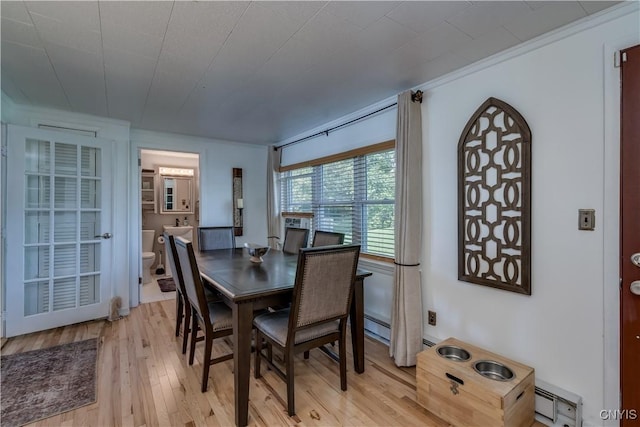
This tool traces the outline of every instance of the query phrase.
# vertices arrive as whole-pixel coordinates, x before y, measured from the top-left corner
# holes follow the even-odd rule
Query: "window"
[[[311,236],[316,229],[345,233],[345,243],[360,243],[362,253],[393,258],[394,250],[395,173],[396,167],[394,145],[394,140],[339,155],[304,163],[281,168],[280,182],[282,212],[312,213]]]

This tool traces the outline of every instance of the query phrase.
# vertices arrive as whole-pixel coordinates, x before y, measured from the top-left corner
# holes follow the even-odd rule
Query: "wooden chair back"
[[[179,236],[174,238],[178,262],[181,266],[184,286],[187,299],[195,310],[201,319],[209,319],[209,311],[204,291],[204,288],[191,242]]]
[[[168,262],[171,269],[174,273],[174,277],[173,278],[178,290],[185,296],[185,290],[183,278],[181,265],[178,261],[175,242],[175,237],[165,232],[163,235],[164,240],[164,244]]]
[[[294,340],[296,331],[327,322],[338,320],[346,320],[350,307],[360,250],[360,245],[347,245],[343,246],[320,247],[302,249],[299,254],[291,310],[287,340]]]
[[[198,248],[200,251],[235,248],[236,244],[235,240],[234,227],[230,226],[225,226],[221,227],[198,227]]]
[[[315,230],[312,245],[312,247],[326,246],[335,245],[342,245],[344,242],[345,233],[331,232],[319,230]]]
[[[283,252],[287,253],[298,254],[299,249],[308,247],[309,229],[299,228],[287,227],[285,231],[285,237],[283,245]]]

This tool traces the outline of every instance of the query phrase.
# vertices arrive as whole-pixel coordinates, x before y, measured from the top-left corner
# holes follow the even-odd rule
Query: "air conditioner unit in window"
[[[310,219],[308,218],[292,217],[284,217],[284,228],[304,228],[309,229],[310,227]]]

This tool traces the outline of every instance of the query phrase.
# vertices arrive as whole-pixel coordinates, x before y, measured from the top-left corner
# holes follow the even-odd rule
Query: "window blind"
[[[387,148],[383,151],[361,154],[345,159],[284,171],[280,178],[282,210],[288,212],[304,212],[313,213],[311,224],[311,236],[315,230],[333,231],[345,234],[345,244],[359,243],[363,253],[387,257],[394,257],[395,158],[395,150]]]

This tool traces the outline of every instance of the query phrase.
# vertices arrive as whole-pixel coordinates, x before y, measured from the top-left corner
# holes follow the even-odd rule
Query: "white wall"
[[[617,284],[615,269],[605,266],[616,257],[604,250],[617,250],[617,211],[606,205],[605,187],[617,189],[617,161],[603,161],[615,157],[618,144],[617,135],[605,127],[607,122],[615,122],[618,106],[604,100],[614,88],[604,82],[613,67],[613,55],[603,56],[613,46],[622,48],[639,42],[637,5],[629,5],[622,14],[619,10],[600,16],[598,22],[586,21],[424,86],[425,98],[423,104],[424,186],[423,295],[425,312],[430,309],[438,312],[438,326],[425,325],[425,335],[441,339],[453,336],[535,367],[538,378],[583,396],[585,425],[604,425],[599,416],[600,409],[616,409],[618,382],[608,377],[617,375],[617,352],[604,347],[618,334],[616,319],[617,308],[608,306],[602,300],[617,303]],[[527,296],[457,281],[457,142],[468,119],[488,97],[496,97],[509,103],[523,115],[532,131],[532,296]],[[395,121],[390,123],[389,112],[361,123],[357,132],[349,134],[344,130],[285,148],[282,164],[294,163],[351,144],[353,140],[378,142],[395,133]],[[365,310],[390,311],[391,298],[381,301],[373,294],[388,295],[380,289],[392,289],[392,278],[375,273],[375,291],[368,295]],[[596,230],[591,232],[577,230],[578,208],[596,209]]]

